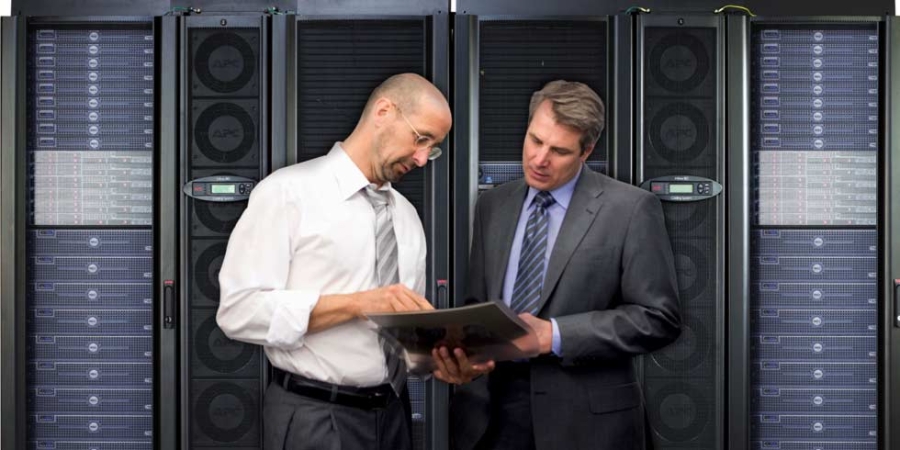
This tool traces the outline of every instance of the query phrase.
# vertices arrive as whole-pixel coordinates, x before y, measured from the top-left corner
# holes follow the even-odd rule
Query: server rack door
[[[882,367],[878,374],[881,379],[879,395],[883,402],[879,410],[881,430],[880,439],[883,448],[893,448],[899,438],[894,430],[900,430],[900,392],[894,379],[900,370],[900,307],[896,280],[900,278],[900,252],[895,251],[900,235],[900,209],[897,205],[898,198],[896,193],[900,192],[900,158],[896,158],[898,141],[896,130],[900,129],[900,101],[895,80],[900,79],[900,24],[896,17],[887,17],[886,22],[885,76],[883,98],[886,102],[882,123],[887,128],[882,141],[884,146],[879,173],[882,178],[880,203],[883,228],[880,244],[883,272],[880,293],[883,299],[880,324],[883,330],[881,343],[884,354]]]
[[[0,31],[2,35],[2,63],[0,67],[0,140],[0,187],[0,266],[0,313],[2,317],[0,342],[3,362],[0,383],[0,411],[3,429],[2,448],[22,448],[26,443],[25,372],[25,303],[22,293],[24,289],[24,251],[20,243],[24,242],[25,227],[24,202],[25,185],[24,181],[25,167],[23,158],[25,134],[24,110],[25,106],[25,30],[24,17],[4,17],[0,22]]]
[[[27,426],[25,448],[63,448],[73,441],[99,446],[153,448],[156,422],[154,414],[158,394],[155,379],[160,362],[154,351],[159,324],[154,315],[156,304],[153,290],[155,254],[154,170],[156,153],[155,23],[149,18],[69,18],[26,21],[25,145],[24,149],[27,209],[22,212],[24,224],[24,291],[25,309],[26,383],[24,387]]]
[[[182,317],[177,311],[179,291],[178,281],[180,264],[178,249],[179,234],[178,207],[181,194],[179,187],[178,123],[179,119],[178,74],[179,67],[178,28],[178,19],[173,16],[155,18],[160,32],[156,47],[157,54],[164,56],[159,59],[158,78],[157,138],[158,154],[156,172],[156,189],[158,218],[157,231],[157,281],[155,288],[161,306],[156,308],[158,324],[160,369],[158,373],[159,397],[157,412],[159,427],[156,437],[160,448],[177,448],[179,440],[179,426],[181,385],[179,367],[179,332],[178,325]]]
[[[182,185],[181,218],[181,315],[180,328],[182,339],[182,447],[192,449],[215,448],[262,448],[262,400],[266,379],[266,361],[261,347],[231,340],[219,328],[215,319],[219,297],[218,276],[230,233],[245,209],[250,190],[268,171],[268,30],[269,18],[257,16],[212,16],[182,18],[180,31],[181,47],[181,124],[180,180]],[[226,198],[214,198],[213,184],[225,187]]]
[[[721,448],[723,440],[724,408],[724,250],[724,197],[720,189],[724,182],[724,72],[723,61],[724,19],[714,16],[654,15],[637,17],[636,62],[636,182],[662,197],[667,230],[672,243],[678,280],[682,326],[681,337],[670,346],[642,358],[642,375],[651,427],[657,446],[664,449]],[[687,193],[677,188],[689,187]]]
[[[878,177],[882,148],[883,27],[878,18],[812,18],[756,19],[750,23],[750,180],[752,189],[750,218],[749,373],[749,435],[751,449],[793,448],[854,449],[879,449],[879,368],[882,358],[878,340],[880,305],[878,289],[880,255]]]
[[[749,351],[748,301],[749,297],[749,199],[750,195],[749,174],[750,169],[749,128],[749,23],[746,17],[733,15],[726,18],[726,74],[727,84],[726,103],[728,108],[726,131],[727,181],[725,189],[726,194],[727,216],[726,234],[728,238],[727,257],[727,319],[728,333],[726,337],[728,366],[726,384],[728,410],[726,447],[735,450],[744,450],[748,448],[749,442],[747,426],[748,416],[749,376],[747,363]]]

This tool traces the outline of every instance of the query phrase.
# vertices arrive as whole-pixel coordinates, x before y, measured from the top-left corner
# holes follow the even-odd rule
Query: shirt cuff
[[[315,290],[283,290],[279,291],[272,291],[264,293],[272,310],[266,340],[268,345],[287,350],[293,350],[302,347],[304,343],[303,337],[307,334],[310,316],[318,301],[320,294]]]
[[[552,335],[551,348],[553,354],[559,357],[562,357],[561,348],[561,337],[559,329],[556,320],[553,318],[551,318],[552,331]]]

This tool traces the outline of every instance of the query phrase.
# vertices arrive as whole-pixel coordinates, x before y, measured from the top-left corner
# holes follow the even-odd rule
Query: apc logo
[[[692,417],[696,411],[692,403],[680,403],[672,405],[666,405],[665,410],[666,408],[667,415],[673,417]]]
[[[242,344],[237,341],[232,340],[227,338],[223,336],[220,336],[213,340],[212,345],[214,347],[223,348],[232,347],[237,348],[242,347]]]
[[[240,68],[241,66],[241,60],[237,59],[216,59],[211,62],[210,67],[215,69],[219,69]]]
[[[210,413],[210,416],[214,418],[219,419],[239,418],[243,416],[243,408],[236,406],[230,407],[214,407]]]
[[[691,127],[672,127],[664,132],[664,136],[663,136],[666,140],[677,139],[693,139],[696,134],[695,130]]]
[[[693,59],[689,58],[669,58],[663,63],[663,67],[669,69],[678,69],[693,68],[694,64]]]
[[[211,135],[214,138],[222,139],[237,138],[241,138],[241,130],[238,128],[221,128],[213,131]]]

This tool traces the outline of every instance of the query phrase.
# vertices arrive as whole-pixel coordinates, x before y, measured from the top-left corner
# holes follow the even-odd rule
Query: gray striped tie
[[[551,194],[545,191],[540,191],[533,200],[535,206],[530,215],[526,225],[521,252],[519,256],[518,267],[515,284],[510,306],[517,313],[529,312],[535,314],[541,294],[544,275],[549,223],[548,216],[546,209],[555,202]]]
[[[373,183],[365,188],[366,197],[372,205],[376,215],[375,235],[376,241],[376,259],[375,266],[378,283],[381,287],[399,283],[398,260],[398,248],[389,205],[389,190],[379,190]],[[395,342],[382,336],[380,340],[385,356],[388,372],[389,382],[399,397],[406,383],[406,365],[402,353],[403,349]]]

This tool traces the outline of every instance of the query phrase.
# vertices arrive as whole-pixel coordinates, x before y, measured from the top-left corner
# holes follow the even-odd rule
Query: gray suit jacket
[[[544,356],[531,360],[531,396],[535,438],[538,449],[563,448],[620,449],[643,448],[644,422],[641,390],[633,370],[632,357],[659,349],[675,340],[680,332],[676,279],[671,245],[667,234],[660,200],[650,193],[583,168],[552,252],[543,285],[538,316],[545,319],[556,318],[560,332],[563,358]],[[522,179],[484,192],[476,205],[468,284],[470,296],[482,300],[501,301],[502,286],[515,230],[528,187]],[[454,396],[451,411],[451,439],[456,449],[472,449],[483,435],[491,415],[487,376],[460,387]]]

